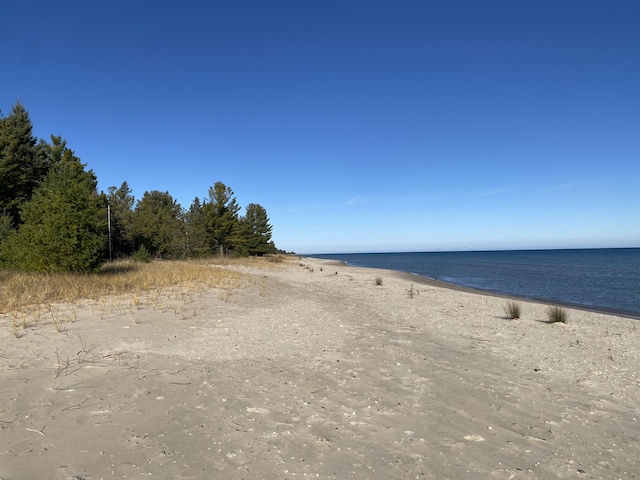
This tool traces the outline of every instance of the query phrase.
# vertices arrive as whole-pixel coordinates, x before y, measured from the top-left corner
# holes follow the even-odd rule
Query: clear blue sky
[[[0,49],[0,107],[6,116],[17,98],[27,107],[39,139],[61,134],[80,158],[97,174],[101,191],[127,180],[137,200],[148,190],[169,191],[185,209],[219,180],[232,188],[241,207],[257,202],[268,210],[277,247],[302,253],[575,247],[640,246],[640,0],[604,0],[387,0],[273,0],[36,1],[0,2],[2,34]]]

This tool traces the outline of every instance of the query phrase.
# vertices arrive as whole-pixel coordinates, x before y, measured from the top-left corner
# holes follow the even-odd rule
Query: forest
[[[129,257],[139,260],[189,258],[217,255],[234,256],[264,255],[278,252],[272,240],[272,227],[265,208],[257,203],[248,203],[243,214],[232,189],[220,181],[209,188],[207,198],[196,197],[188,209],[183,208],[167,191],[146,191],[137,201],[125,180],[120,186],[110,186],[106,192],[99,192],[97,176],[75,154],[61,136],[51,136],[49,141],[34,137],[29,112],[17,100],[8,116],[0,115],[0,268],[28,271],[89,273],[97,271],[106,261]]]

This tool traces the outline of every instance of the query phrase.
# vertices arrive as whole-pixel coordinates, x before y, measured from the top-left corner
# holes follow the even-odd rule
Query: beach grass
[[[504,311],[507,318],[512,320],[520,318],[522,311],[521,306],[518,302],[512,301],[508,301],[504,307]]]
[[[547,310],[547,319],[549,323],[562,323],[566,324],[568,321],[568,311],[562,307],[556,306],[550,306]]]
[[[273,256],[242,259],[213,258],[188,261],[155,261],[147,263],[124,260],[105,264],[96,274],[56,273],[28,273],[13,271],[0,271],[0,314],[23,312],[57,303],[71,304],[87,300],[96,300],[110,296],[129,295],[136,299],[143,293],[183,287],[190,289],[213,289],[232,290],[240,287],[248,282],[248,277],[237,269],[228,267],[248,265],[266,268],[275,268],[286,259]]]

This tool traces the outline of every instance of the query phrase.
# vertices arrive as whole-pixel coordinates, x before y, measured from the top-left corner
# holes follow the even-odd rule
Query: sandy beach
[[[640,479],[640,334],[637,320],[569,308],[568,324],[547,324],[545,304],[522,301],[522,319],[505,319],[505,298],[448,288],[398,272],[350,267],[324,260],[303,258],[273,267],[229,266],[247,274],[247,286],[227,294],[212,290],[184,295],[174,292],[142,299],[133,307],[129,299],[82,303],[65,314],[70,320],[59,333],[50,322],[36,325],[17,339],[5,315],[0,336],[0,480],[33,479],[286,479],[309,478],[332,479]]]

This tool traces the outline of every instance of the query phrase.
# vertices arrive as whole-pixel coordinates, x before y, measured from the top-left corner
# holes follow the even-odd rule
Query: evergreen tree
[[[109,187],[107,197],[110,208],[111,218],[111,233],[113,253],[117,257],[121,257],[125,255],[129,255],[133,253],[135,240],[133,229],[133,210],[135,202],[135,197],[125,180],[118,189],[114,186]]]
[[[183,229],[182,210],[180,206],[171,196],[168,192],[153,191],[145,192],[141,200],[137,204],[134,211],[133,224],[137,248],[144,246],[152,255],[162,257],[179,255],[183,253],[185,240]]]
[[[272,230],[267,213],[265,208],[258,204],[252,203],[246,207],[246,215],[241,219],[242,231],[242,235],[245,247],[250,255],[261,255],[271,253],[275,253],[276,249],[271,240]]]
[[[3,251],[1,246],[4,241],[9,238],[9,236],[15,233],[12,220],[8,214],[0,213],[0,265],[3,260],[1,252]]]
[[[0,213],[10,215],[13,225],[17,227],[22,220],[20,216],[20,206],[31,198],[33,192],[40,182],[46,177],[51,164],[45,153],[45,143],[37,141],[32,132],[33,128],[28,112],[20,102],[16,102],[7,118],[0,118]]]
[[[205,227],[212,251],[218,251],[221,256],[230,250],[233,245],[232,241],[237,232],[239,225],[238,212],[240,209],[234,196],[234,192],[222,182],[216,182],[214,186],[209,189],[209,201],[202,207],[204,218]]]
[[[206,255],[212,253],[207,238],[204,220],[203,207],[198,197],[196,197],[185,215],[186,242],[185,255],[192,257],[197,257]]]
[[[89,272],[96,271],[105,259],[104,250],[106,235],[106,204],[104,196],[97,193],[97,180],[92,171],[85,171],[85,167],[60,137],[53,137],[49,152],[56,163],[48,175],[34,192],[31,199],[23,205],[20,213],[24,223],[20,226],[18,232],[10,236],[2,245],[4,259],[17,268],[35,271],[58,271]]]

